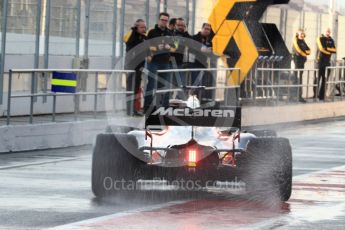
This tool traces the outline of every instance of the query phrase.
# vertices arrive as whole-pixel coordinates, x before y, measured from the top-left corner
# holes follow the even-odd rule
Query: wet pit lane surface
[[[272,199],[265,201],[256,201],[242,195],[235,195],[225,190],[216,190],[200,192],[181,192],[167,191],[155,192],[147,191],[135,194],[124,194],[118,197],[101,200],[94,198],[90,187],[91,165],[91,147],[86,147],[8,154],[0,154],[0,229],[45,229],[49,228],[60,229],[182,229],[186,230],[217,229],[345,229],[345,121],[317,123],[279,131],[279,135],[290,139],[293,148],[294,166],[294,174],[293,193],[289,202],[281,203]]]

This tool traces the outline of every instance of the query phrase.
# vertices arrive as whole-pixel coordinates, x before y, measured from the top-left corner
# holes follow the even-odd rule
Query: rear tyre
[[[96,139],[96,143],[94,147],[92,161],[92,191],[96,197],[101,197],[115,194],[122,191],[129,191],[136,190],[136,181],[139,177],[140,173],[140,168],[143,163],[131,153],[138,153],[138,144],[136,139],[134,136],[125,134],[99,134]]]
[[[244,179],[248,193],[250,194],[252,198],[256,200],[265,199],[285,201],[290,199],[292,187],[292,153],[290,144],[288,139],[282,138],[258,138],[252,140],[249,142],[243,164],[244,168]]]

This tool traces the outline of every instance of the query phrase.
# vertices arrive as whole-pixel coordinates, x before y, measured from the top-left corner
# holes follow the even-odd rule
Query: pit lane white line
[[[77,157],[79,158],[64,158],[55,160],[51,160],[35,162],[22,164],[15,164],[7,166],[2,166],[1,165],[0,170],[5,170],[9,169],[25,167],[30,166],[34,166],[47,164],[63,162],[68,161],[75,161],[73,160],[81,159],[81,157]]]
[[[158,209],[170,207],[174,205],[178,205],[187,203],[193,200],[189,200],[185,201],[178,201],[170,202],[165,204],[155,205],[144,208],[137,209],[123,212],[91,219],[86,220],[65,225],[49,228],[49,230],[65,230],[65,229],[69,230],[78,229],[82,226],[88,225],[110,220],[117,217],[121,217],[142,212],[155,210]],[[242,229],[262,229],[262,227],[272,226],[272,227],[276,226],[279,221],[285,222],[288,221],[286,218],[278,217],[280,218],[274,218],[269,220],[263,221],[253,225],[249,228],[246,227]],[[326,169],[302,175],[294,176],[293,180],[299,181],[312,176],[339,170],[344,170],[345,165],[329,169]],[[340,203],[341,208],[343,208],[344,203]]]

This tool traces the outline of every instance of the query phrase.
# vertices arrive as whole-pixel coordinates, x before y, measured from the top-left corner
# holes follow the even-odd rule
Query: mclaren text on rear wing
[[[229,107],[213,108],[201,109],[181,108],[177,108],[169,107],[167,108],[161,107],[157,108],[154,108],[150,114],[146,116],[145,126],[188,126],[211,127],[234,127],[241,128],[241,107]]]

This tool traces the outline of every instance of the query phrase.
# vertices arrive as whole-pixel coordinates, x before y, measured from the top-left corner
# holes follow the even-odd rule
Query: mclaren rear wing
[[[188,108],[158,107],[153,109],[150,113],[146,115],[145,120],[145,129],[150,126],[185,126],[208,127],[228,127],[241,128],[241,107],[231,107],[209,108],[192,109]]]

